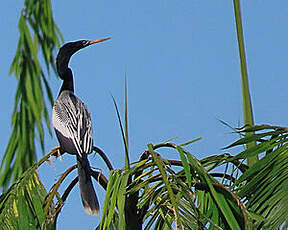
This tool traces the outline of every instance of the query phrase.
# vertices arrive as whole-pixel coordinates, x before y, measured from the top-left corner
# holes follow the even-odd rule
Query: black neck
[[[60,77],[63,81],[62,86],[60,90],[59,94],[65,90],[68,90],[74,92],[73,76],[72,72],[70,68],[67,68],[66,71],[65,71],[60,74],[59,72]]]

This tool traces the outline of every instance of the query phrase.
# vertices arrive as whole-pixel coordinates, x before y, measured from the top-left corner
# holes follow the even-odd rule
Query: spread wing
[[[92,124],[90,114],[86,106],[79,98],[75,96],[73,92],[67,91],[63,91],[59,96],[55,102],[53,106],[52,115],[52,122],[56,132],[61,148],[66,152],[73,154],[77,154],[82,156],[83,152],[87,154],[92,152],[93,142],[92,128]]]

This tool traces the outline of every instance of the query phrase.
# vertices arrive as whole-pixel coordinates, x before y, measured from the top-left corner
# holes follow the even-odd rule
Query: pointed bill
[[[105,38],[91,41],[88,43],[90,45],[101,42],[105,41],[110,39],[110,36],[109,38]]]

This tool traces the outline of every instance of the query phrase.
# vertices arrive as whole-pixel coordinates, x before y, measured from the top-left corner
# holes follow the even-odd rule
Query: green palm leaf
[[[257,154],[261,153],[263,157],[249,169],[242,174],[235,184],[236,194],[241,197],[246,206],[251,212],[266,218],[255,221],[255,225],[258,227],[262,227],[265,229],[275,229],[279,228],[288,221],[288,209],[287,204],[288,200],[287,196],[288,180],[288,130],[282,127],[264,125],[252,127],[257,133],[249,137],[243,138],[231,145],[233,146],[238,145],[254,140],[259,144],[249,149],[250,148],[235,156],[235,158],[241,159],[247,159],[248,156],[256,152]],[[248,132],[244,129],[239,132]]]
[[[214,178],[202,165],[200,161],[195,158],[186,150],[179,145],[168,143],[164,143],[157,145],[148,145],[148,150],[142,154],[140,161],[133,163],[129,169],[123,170],[113,170],[110,176],[104,204],[103,215],[99,229],[112,229],[112,224],[118,225],[119,229],[124,229],[123,225],[119,226],[121,215],[125,215],[126,223],[126,229],[141,229],[142,224],[145,223],[145,229],[174,229],[176,226],[180,229],[252,229],[252,222],[248,211],[237,196],[227,187]],[[159,153],[154,150],[168,146],[178,152],[181,161],[171,161],[161,157]],[[117,199],[123,199],[123,194],[126,194],[126,204],[123,211],[122,201]],[[140,221],[141,225],[137,227],[136,223],[131,224],[131,219],[136,219]],[[223,162],[228,158],[226,154],[220,161]],[[133,210],[134,216],[130,215],[129,210]],[[130,226],[127,225],[127,219],[130,219]],[[209,166],[209,162],[206,158],[205,163]],[[211,162],[215,162],[215,158],[211,158]],[[131,177],[131,181],[126,179]],[[128,186],[119,186],[123,184]]]
[[[55,215],[50,216],[55,210],[53,201],[51,202],[49,208],[49,212],[45,213],[43,206],[47,193],[43,185],[39,179],[37,171],[38,167],[51,156],[52,152],[43,158],[40,162],[33,165],[33,166],[26,170],[24,174],[4,193],[0,197],[0,225],[2,230],[21,229],[56,229],[55,223],[56,219]]]
[[[0,171],[1,169],[0,186],[5,190],[11,182],[15,182],[36,160],[36,155],[35,138],[39,138],[42,151],[44,151],[44,135],[43,120],[48,128],[49,133],[51,133],[48,112],[45,101],[45,91],[51,106],[53,102],[52,94],[47,82],[47,78],[44,73],[44,68],[41,67],[39,60],[39,46],[41,52],[40,56],[44,57],[46,68],[48,75],[51,67],[55,71],[53,51],[58,47],[63,39],[52,17],[50,0],[45,0],[41,1],[35,0],[25,0],[24,4],[25,6],[21,13],[18,24],[19,32],[19,39],[15,56],[11,65],[9,74],[14,74],[18,81],[12,118],[12,133],[2,160]]]

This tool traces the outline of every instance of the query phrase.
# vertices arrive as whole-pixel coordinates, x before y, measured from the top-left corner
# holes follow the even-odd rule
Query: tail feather
[[[93,185],[91,178],[90,171],[90,166],[86,154],[82,154],[82,157],[77,157],[78,174],[79,180],[81,198],[82,200],[83,206],[86,212],[91,215],[99,215],[100,210],[99,208],[99,204]]]

